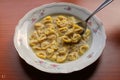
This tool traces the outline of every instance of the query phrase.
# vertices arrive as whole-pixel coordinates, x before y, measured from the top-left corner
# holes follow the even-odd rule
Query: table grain
[[[80,71],[75,72],[68,74],[51,74],[40,71],[32,67],[27,64],[19,57],[17,52],[14,46],[13,41],[14,34],[15,28],[18,23],[19,20],[30,10],[34,8],[48,3],[57,2],[68,2],[73,3],[86,8],[91,11],[92,11],[104,0],[0,0],[0,80],[120,80],[120,0],[116,0],[97,14],[96,14],[102,21],[104,25],[106,31],[107,37],[106,46],[102,54],[98,60],[91,65],[84,69]]]

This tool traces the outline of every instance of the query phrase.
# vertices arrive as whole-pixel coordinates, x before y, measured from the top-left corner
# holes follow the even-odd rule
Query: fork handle
[[[101,10],[106,6],[112,2],[114,0],[105,0],[93,13],[85,20],[86,24],[90,18],[99,11]]]

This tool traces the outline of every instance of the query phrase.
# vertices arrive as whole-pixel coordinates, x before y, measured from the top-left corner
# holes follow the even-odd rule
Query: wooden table
[[[85,7],[92,11],[104,0],[0,0],[0,80],[120,80],[120,0],[114,0],[114,2],[98,13],[97,16],[103,21],[106,31],[107,37],[107,41],[106,46],[101,57],[94,63],[86,68],[80,71],[75,72],[68,74],[53,74],[45,73],[34,68],[25,63],[18,55],[17,51],[15,49],[13,42],[14,31],[17,24],[19,20],[20,19],[30,10],[36,7],[47,3],[56,2],[61,2],[61,1],[74,3],[81,6]]]

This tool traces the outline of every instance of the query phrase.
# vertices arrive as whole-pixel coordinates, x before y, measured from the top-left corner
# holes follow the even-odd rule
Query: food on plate
[[[61,63],[69,61],[72,61],[77,59],[81,56],[89,49],[89,45],[88,43],[91,33],[90,29],[87,29],[85,33],[82,36],[81,33],[82,33],[84,29],[80,26],[76,24],[79,21],[83,21],[71,15],[68,15],[62,14],[61,15],[57,14],[55,15],[47,16],[42,19],[38,21],[34,24],[34,30],[31,34],[29,38],[29,44],[32,49],[38,57],[42,59],[46,59],[54,62]]]

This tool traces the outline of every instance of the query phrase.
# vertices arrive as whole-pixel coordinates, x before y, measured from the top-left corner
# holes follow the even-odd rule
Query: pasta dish
[[[38,21],[34,24],[34,30],[31,34],[29,38],[29,44],[33,51],[36,55],[38,57],[42,59],[44,59],[59,63],[67,62],[68,61],[72,61],[77,59],[85,53],[89,48],[89,44],[86,42],[89,40],[91,32],[90,29],[87,29],[85,33],[82,36],[81,33],[82,33],[84,29],[80,26],[76,24],[78,20],[79,21],[83,21],[71,15],[66,15],[60,14],[62,15],[57,14],[59,15],[49,15]]]

